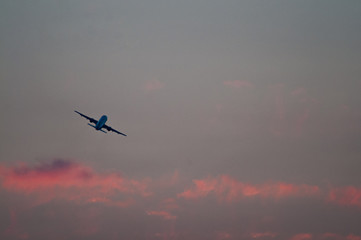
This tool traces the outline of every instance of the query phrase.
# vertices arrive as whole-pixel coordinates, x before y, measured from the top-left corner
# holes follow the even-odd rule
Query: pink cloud
[[[333,188],[327,191],[326,189],[321,192],[320,186],[304,184],[295,184],[283,182],[268,182],[261,184],[251,184],[239,181],[227,175],[223,175],[216,177],[210,177],[203,179],[193,179],[193,186],[184,189],[184,191],[177,194],[177,198],[182,198],[188,200],[198,200],[210,196],[214,196],[219,201],[229,203],[240,201],[247,198],[257,198],[277,200],[294,197],[300,198],[307,197],[314,197],[326,202],[333,203],[342,206],[352,206],[360,208],[361,206],[361,189],[353,186]]]
[[[361,237],[353,234],[350,234],[346,236],[334,233],[327,232],[327,233],[322,234],[316,239],[329,240],[361,240]]]
[[[233,80],[235,81],[225,81],[222,83],[226,86],[234,88],[252,87],[253,87],[253,84],[247,81]]]
[[[329,193],[327,200],[334,203],[341,205],[348,206],[354,206],[361,207],[361,188],[357,188],[352,186],[347,186],[349,187],[332,188]]]
[[[150,221],[163,221],[164,226],[170,225],[172,227],[178,223],[178,216],[182,216],[182,221],[199,213],[196,206],[189,208],[192,204],[187,203],[183,200],[200,199],[207,197],[213,197],[223,203],[232,203],[245,199],[257,199],[276,200],[297,197],[319,197],[320,202],[324,200],[339,205],[361,207],[361,189],[352,186],[326,189],[321,192],[318,186],[303,184],[296,184],[284,182],[266,182],[258,184],[253,184],[240,181],[228,175],[223,175],[194,180],[192,185],[184,188],[177,196],[175,192],[184,181],[178,171],[170,172],[155,180],[140,180],[128,178],[116,173],[102,173],[84,164],[61,160],[56,160],[51,162],[30,166],[26,163],[15,166],[0,165],[0,183],[4,190],[40,198],[42,203],[56,199],[84,203],[92,208],[98,209],[99,205],[105,206],[126,207],[136,204],[137,197],[143,199],[137,203],[137,212],[140,208]],[[286,233],[279,233],[262,231],[277,222],[277,218],[272,224],[270,220],[262,221],[261,232],[243,232],[248,226],[243,226],[243,230],[224,228],[219,233],[213,230],[209,233],[216,239],[241,239],[236,236],[246,239],[276,239]],[[75,227],[76,234],[83,236],[98,234],[103,231],[102,226],[97,220],[102,214],[90,212],[78,221],[86,223]],[[310,239],[333,240],[361,240],[360,236],[351,234],[341,235],[333,233],[326,233],[322,234],[311,232],[294,235],[288,235],[288,240],[305,240]],[[17,225],[17,211],[10,211],[8,228],[5,227],[7,236],[19,239],[32,238]],[[172,228],[168,233],[161,233],[164,229],[153,230],[146,236],[154,236],[166,239],[175,239],[177,236]],[[178,236],[195,236],[191,233],[183,232]],[[252,231],[258,227],[256,222],[252,227]]]
[[[216,180],[208,179],[206,180],[193,180],[194,185],[195,183],[195,188],[191,189],[189,189],[179,194],[178,193],[178,197],[182,197],[186,199],[196,199],[201,198],[206,196],[211,192],[215,190]]]
[[[147,91],[152,91],[161,89],[165,87],[165,84],[161,82],[158,80],[151,80],[147,82],[144,85],[144,89]]]
[[[53,162],[40,164],[36,166],[31,167],[24,163],[14,167],[8,167],[2,166],[3,171],[1,173],[0,178],[2,181],[2,187],[9,191],[27,194],[32,194],[37,196],[37,204],[47,202],[53,199],[64,199],[70,201],[93,202],[102,202],[114,206],[128,206],[132,200],[127,200],[124,202],[111,200],[111,196],[119,193],[128,196],[136,195],[146,197],[152,194],[148,188],[149,180],[134,180],[123,177],[117,173],[103,174],[96,173],[92,168],[72,162],[63,160],[54,160]]]
[[[268,183],[260,185],[253,185],[246,183],[240,182],[226,175],[223,175],[216,178],[210,178],[199,180],[192,180],[195,186],[186,190],[178,195],[178,197],[189,199],[197,199],[205,197],[210,194],[215,194],[220,201],[231,202],[239,200],[243,198],[257,196],[263,198],[269,198],[278,199],[293,196],[310,196],[319,194],[319,187],[315,186],[302,184],[300,185],[290,184],[281,182],[275,183]]]
[[[152,216],[159,216],[166,220],[175,220],[177,217],[173,215],[167,211],[163,211],[165,210],[161,211],[146,211],[146,214]]]
[[[351,234],[347,236],[346,239],[347,240],[361,240],[361,237],[356,235]]]

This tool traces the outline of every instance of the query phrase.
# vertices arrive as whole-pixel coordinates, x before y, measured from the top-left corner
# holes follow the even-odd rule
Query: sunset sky
[[[0,211],[0,239],[11,240],[145,239],[242,240],[361,240],[361,1],[317,0],[228,0],[224,1],[214,0],[36,0],[30,1],[0,0]],[[74,110],[98,119],[105,113],[108,117],[107,124],[129,136],[125,137],[112,133],[105,134],[92,128]]]

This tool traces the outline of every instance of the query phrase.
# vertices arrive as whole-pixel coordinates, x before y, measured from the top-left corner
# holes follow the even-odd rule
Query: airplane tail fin
[[[90,124],[89,122],[88,125],[96,129],[97,130],[95,126]],[[105,130],[99,129],[99,131],[101,131],[105,133],[108,133],[104,131]]]

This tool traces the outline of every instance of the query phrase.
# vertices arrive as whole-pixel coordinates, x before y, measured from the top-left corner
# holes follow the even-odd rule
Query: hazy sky
[[[109,0],[105,1],[83,0],[45,0],[23,1],[0,0],[0,110],[2,114],[0,128],[0,239],[15,239],[202,239],[361,240],[361,5],[361,1],[317,0],[222,1],[214,0]],[[113,133],[105,134],[87,126],[87,121],[76,114],[74,109],[97,119],[105,113],[108,117],[107,124],[129,136],[125,137]]]

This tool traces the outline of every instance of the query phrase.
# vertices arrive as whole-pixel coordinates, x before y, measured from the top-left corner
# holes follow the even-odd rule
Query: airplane
[[[83,117],[87,119],[92,123],[96,124],[94,125],[88,123],[88,125],[96,129],[97,130],[101,131],[105,133],[108,133],[101,129],[103,128],[106,129],[106,130],[115,132],[124,136],[128,136],[127,135],[118,131],[114,129],[109,126],[108,127],[105,123],[107,120],[108,119],[106,115],[101,116],[101,117],[98,121],[83,114],[77,111],[74,111]]]

